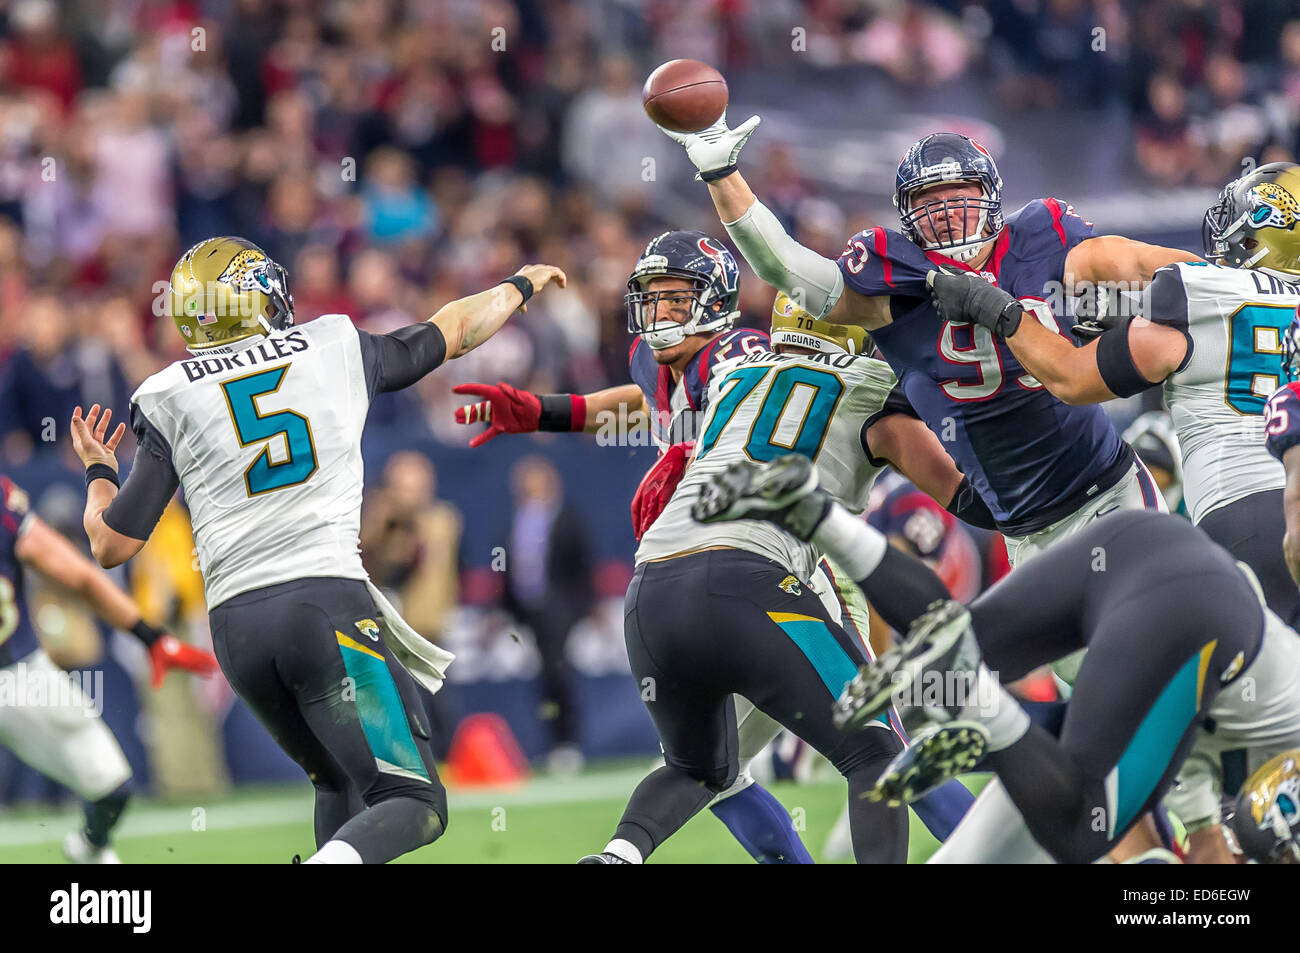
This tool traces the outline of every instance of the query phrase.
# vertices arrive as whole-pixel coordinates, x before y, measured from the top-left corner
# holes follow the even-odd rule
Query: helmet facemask
[[[629,279],[625,299],[629,331],[643,337],[653,350],[663,350],[680,344],[689,336],[701,333],[709,333],[731,326],[737,312],[725,313],[712,307],[714,303],[709,282],[697,275],[669,270],[656,272],[637,272]],[[688,319],[681,323],[671,320],[655,320],[661,300],[668,299],[668,303],[679,297],[690,297],[690,310]],[[678,278],[690,283],[691,288],[674,288],[651,290],[649,284],[659,278]]]
[[[981,196],[952,197],[913,204],[913,200],[922,189],[948,181],[940,179],[930,183],[922,183],[904,193],[900,206],[902,230],[907,237],[925,249],[938,252],[956,261],[965,262],[977,256],[986,245],[995,239],[1003,225],[1001,201],[990,198],[984,182],[978,179],[966,180],[981,187]],[[938,238],[952,210],[956,210],[963,227],[963,234],[942,239]],[[978,219],[972,235],[968,237],[964,227],[972,210],[978,210]],[[923,221],[934,239],[927,239],[919,226]]]

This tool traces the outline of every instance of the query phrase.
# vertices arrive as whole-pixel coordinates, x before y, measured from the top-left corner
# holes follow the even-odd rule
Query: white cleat
[[[73,831],[66,836],[63,842],[63,851],[69,862],[76,864],[121,864],[122,862],[111,846],[97,847],[89,842],[82,831]]]

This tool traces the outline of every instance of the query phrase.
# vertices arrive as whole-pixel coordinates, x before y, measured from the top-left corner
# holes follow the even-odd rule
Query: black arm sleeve
[[[962,481],[949,504],[946,508],[948,512],[969,525],[988,530],[997,530],[996,522],[986,503],[974,488],[967,476],[963,476]]]
[[[890,391],[880,409],[866,419],[860,431],[860,442],[869,461],[873,466],[882,467],[890,465],[889,461],[877,458],[872,453],[867,440],[867,431],[876,421],[894,414],[902,414],[917,419],[921,418],[904,393],[901,381],[898,381]]]
[[[889,544],[881,561],[866,579],[857,581],[868,601],[886,623],[899,633],[906,634],[913,621],[922,615],[933,602],[952,598],[949,591],[935,573],[921,560]]]
[[[129,476],[113,500],[103,513],[104,522],[110,529],[134,539],[145,540],[149,537],[179,485],[179,480],[172,463],[171,449],[165,438],[147,419],[136,404],[132,402],[130,414],[131,424],[138,444]]]
[[[446,341],[440,329],[428,321],[400,328],[387,334],[377,335],[358,329],[359,340],[369,396],[402,389],[409,386],[442,364],[446,358]]]
[[[1111,392],[1122,398],[1130,397],[1159,384],[1146,379],[1134,363],[1128,339],[1131,320],[1102,334],[1098,340],[1096,355],[1098,369],[1103,381]]]

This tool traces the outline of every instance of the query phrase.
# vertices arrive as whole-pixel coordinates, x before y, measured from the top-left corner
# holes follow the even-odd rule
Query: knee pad
[[[732,783],[717,793],[708,806],[712,808],[721,802],[746,789],[755,782],[747,767],[740,771]]]
[[[668,764],[675,769],[689,776],[704,786],[715,795],[727,790],[737,779],[739,772],[738,766],[727,765],[720,768],[712,768],[701,771],[698,767],[684,764],[665,759]]]
[[[869,727],[849,737],[831,753],[830,760],[846,778],[851,772],[868,769],[878,775],[903,748],[903,744],[891,727],[880,723],[872,723]]]

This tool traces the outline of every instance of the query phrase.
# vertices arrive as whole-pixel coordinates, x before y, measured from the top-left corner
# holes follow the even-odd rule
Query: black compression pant
[[[986,762],[1000,777],[1037,841],[1060,862],[1089,862],[1101,856],[1165,793],[1190,748],[1205,712],[1227,678],[1247,667],[1260,647],[1264,614],[1252,587],[1227,553],[1178,517],[1144,512],[1122,512],[1104,518],[1031,560],[971,604],[972,622],[987,666],[1005,683],[1083,647],[1088,649],[1071,696],[1058,740],[1036,724],[1016,744],[990,755]]]
[[[1300,590],[1289,572],[1283,553],[1284,520],[1283,515],[1283,491],[1279,489],[1255,493],[1216,509],[1204,517],[1198,525],[1210,538],[1252,569],[1261,584],[1268,607],[1294,629],[1300,624]]]
[[[646,855],[737,778],[738,742],[731,694],[740,694],[827,757],[848,780],[855,854],[860,862],[906,862],[907,818],[905,809],[891,809],[862,797],[902,745],[885,724],[846,736],[832,722],[831,707],[843,686],[866,660],[861,647],[827,614],[818,597],[780,565],[754,554],[728,548],[644,564],[638,568],[626,598],[625,638],[633,673],[663,745],[666,767],[650,775],[633,794],[617,833]]]
[[[318,847],[336,837],[352,845],[367,863],[382,863],[434,840],[447,826],[446,794],[435,770],[430,734],[415,682],[368,624],[379,616],[363,581],[353,579],[307,578],[244,593],[223,602],[210,612],[214,651],[229,682],[285,752],[304,769],[316,789],[315,833]]]

